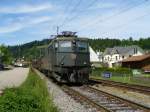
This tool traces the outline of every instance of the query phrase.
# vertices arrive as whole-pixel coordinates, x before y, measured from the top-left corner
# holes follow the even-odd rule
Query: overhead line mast
[[[65,13],[68,12],[69,8],[71,5],[73,0],[69,0],[68,2],[68,0],[64,0],[64,3],[68,3],[63,7],[65,7],[63,12]],[[59,29],[57,32],[57,28],[58,30],[60,25],[58,24],[61,24],[61,21],[60,23],[56,22],[58,23],[54,22],[53,25],[53,29],[55,33],[56,31],[56,34],[59,33]],[[63,18],[64,18],[65,21],[66,15],[65,17],[61,16],[57,19],[59,20]]]
[[[59,33],[59,26],[57,26],[57,36]]]

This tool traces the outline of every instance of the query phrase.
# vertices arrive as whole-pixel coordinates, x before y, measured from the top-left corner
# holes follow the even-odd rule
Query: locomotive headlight
[[[88,63],[85,62],[82,64],[86,65]]]
[[[71,54],[71,59],[75,60],[76,58],[76,54]]]

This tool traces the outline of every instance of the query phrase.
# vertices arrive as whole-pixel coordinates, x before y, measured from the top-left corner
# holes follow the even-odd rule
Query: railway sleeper
[[[120,111],[121,110],[115,112],[144,112],[146,111],[141,111],[135,110],[137,111],[133,110],[135,111],[131,110],[124,110]]]
[[[97,101],[102,104],[120,104],[122,102],[118,101],[110,101],[102,99]]]
[[[131,107],[127,106],[123,107],[113,107],[108,109],[115,111],[115,110],[137,110],[139,109],[135,109]],[[129,111],[127,111],[127,112],[128,112]],[[133,111],[133,112],[134,112],[135,111]]]
[[[97,101],[101,104],[105,104],[103,105],[107,104],[110,104],[110,102],[106,101]]]
[[[104,106],[111,107],[123,107],[127,105],[123,104],[107,104]]]
[[[119,104],[113,103],[114,104],[106,103],[102,105],[108,108],[128,108],[126,107],[130,108],[134,109],[132,107],[128,106],[128,105],[123,103]]]
[[[120,102],[115,101],[117,102],[112,101],[114,102],[110,101],[106,101],[104,102],[100,101],[98,102],[105,105],[106,104],[117,104],[115,105],[119,104],[123,104]]]
[[[123,109],[118,109],[113,111],[118,112],[144,112],[146,111],[138,110],[129,109],[121,110]]]

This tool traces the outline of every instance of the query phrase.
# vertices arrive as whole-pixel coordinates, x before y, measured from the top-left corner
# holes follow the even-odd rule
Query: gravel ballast
[[[148,95],[147,95],[140,93],[128,90],[118,88],[114,87],[104,86],[100,84],[92,86],[95,88],[111,94],[115,95],[128,100],[135,102],[150,108],[150,96]]]
[[[59,87],[51,81],[48,79],[43,75],[36,70],[36,72],[42,77],[40,78],[44,78],[46,80],[48,88],[50,95],[52,95],[53,99],[54,102],[57,107],[59,108],[60,112],[94,112],[93,109],[87,108],[82,105],[76,101],[68,95]]]

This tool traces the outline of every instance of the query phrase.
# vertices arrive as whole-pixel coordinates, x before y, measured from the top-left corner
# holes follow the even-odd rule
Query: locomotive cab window
[[[70,52],[72,50],[72,46],[71,41],[59,41],[59,51],[64,52]]]
[[[80,52],[87,52],[88,50],[88,46],[87,42],[78,41],[76,44],[77,46],[77,51]]]

